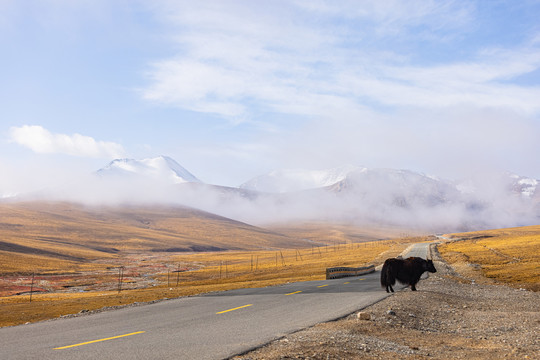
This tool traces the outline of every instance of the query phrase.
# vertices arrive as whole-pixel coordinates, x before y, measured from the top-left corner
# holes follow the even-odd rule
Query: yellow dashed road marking
[[[238,307],[222,311],[215,313],[217,314],[221,314],[236,310],[248,307],[254,305],[252,304],[248,304],[246,305],[245,305]]]
[[[116,339],[120,338],[144,333],[146,331],[139,331],[137,332],[131,333],[112,337],[95,340],[76,344],[55,348],[53,349],[58,350],[60,350],[79,346],[84,345],[100,342],[110,340]]]
[[[284,295],[291,295],[300,293],[303,291],[297,291],[295,292],[294,292],[286,294]]]

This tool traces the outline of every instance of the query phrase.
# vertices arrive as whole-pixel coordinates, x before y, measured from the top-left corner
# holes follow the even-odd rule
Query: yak
[[[419,257],[410,257],[406,259],[394,258],[390,258],[385,261],[381,273],[381,284],[383,288],[386,288],[386,292],[394,292],[392,285],[395,285],[396,280],[403,284],[411,285],[411,291],[416,291],[416,285],[419,281],[422,274],[427,271],[435,274],[436,270],[432,260],[425,260]]]

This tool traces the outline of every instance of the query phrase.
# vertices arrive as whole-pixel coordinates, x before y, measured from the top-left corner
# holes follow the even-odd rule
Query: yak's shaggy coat
[[[389,258],[385,261],[381,273],[381,286],[386,289],[387,292],[394,292],[392,285],[395,285],[396,280],[403,284],[411,285],[411,291],[416,291],[416,285],[419,281],[422,274],[426,271],[434,273],[436,270],[433,264],[432,260],[427,260],[417,257],[410,257],[406,259]]]

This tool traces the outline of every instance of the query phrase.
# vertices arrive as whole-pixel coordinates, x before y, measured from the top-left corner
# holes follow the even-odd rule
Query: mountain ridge
[[[120,176],[124,175],[139,176],[161,180],[165,182],[170,181],[174,183],[196,182],[200,183],[201,181],[172,158],[167,156],[162,155],[157,157],[137,160],[128,158],[116,159],[112,161],[104,167],[96,171],[99,176]]]
[[[351,172],[364,170],[365,168],[352,165],[344,165],[339,167],[323,170],[291,169],[285,169],[275,170],[266,174],[258,176],[240,185],[240,188],[273,193],[284,193],[324,187],[332,185],[345,179]]]

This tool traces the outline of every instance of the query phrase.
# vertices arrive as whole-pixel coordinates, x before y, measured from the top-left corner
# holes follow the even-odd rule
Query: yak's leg
[[[387,293],[389,293],[391,290],[391,292],[395,292],[394,291],[391,285],[387,285],[386,288]],[[389,288],[390,290],[389,292]]]
[[[414,286],[417,284],[411,284],[411,290],[413,291],[417,291],[416,287]]]

